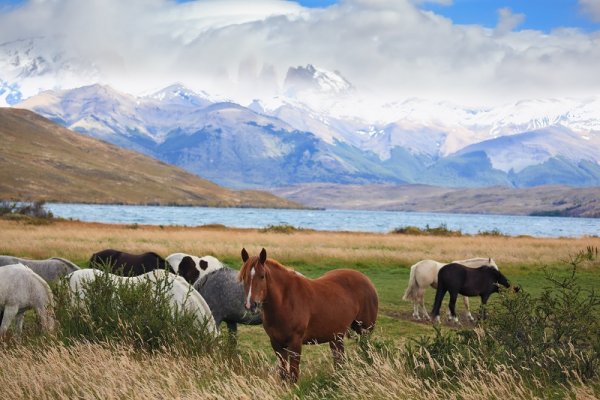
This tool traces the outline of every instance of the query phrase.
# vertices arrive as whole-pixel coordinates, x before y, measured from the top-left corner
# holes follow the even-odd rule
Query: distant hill
[[[140,204],[217,206],[232,207],[262,207],[295,208],[301,207],[296,203],[279,198],[269,193],[250,190],[235,191],[224,188],[181,169],[99,140],[75,133],[28,110],[5,108],[0,108],[0,199],[28,201],[42,199],[47,201],[68,202]]]
[[[272,189],[273,193],[291,200],[296,201],[311,207],[341,209],[356,209],[402,211],[495,214],[568,216],[600,218],[600,187],[588,188],[576,188],[564,186],[540,186],[520,189],[504,187],[472,188],[466,189],[438,187],[423,185],[352,185],[308,184]]]

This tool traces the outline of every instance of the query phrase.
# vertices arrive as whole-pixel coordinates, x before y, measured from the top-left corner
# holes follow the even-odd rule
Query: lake
[[[229,227],[260,228],[270,225],[290,224],[296,227],[320,230],[345,231],[386,232],[402,226],[435,227],[445,224],[450,230],[460,230],[464,233],[473,234],[483,231],[497,230],[510,236],[523,235],[546,237],[573,237],[589,235],[600,236],[600,219],[584,218],[545,217],[496,215],[377,211],[343,210],[291,210],[273,209],[141,206],[46,203],[46,208],[59,217],[77,219],[82,221],[127,224],[173,225],[194,226],[213,224],[221,224]]]

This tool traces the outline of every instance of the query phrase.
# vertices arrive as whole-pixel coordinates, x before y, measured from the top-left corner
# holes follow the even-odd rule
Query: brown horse
[[[250,257],[244,248],[240,254],[244,263],[239,273],[239,278],[244,284],[246,310],[262,307],[263,326],[270,339],[272,347],[279,359],[279,373],[282,378],[295,382],[298,377],[302,344],[329,343],[336,366],[342,361],[344,350],[343,340],[350,328],[360,334],[370,334],[374,327],[378,311],[378,296],[375,288],[369,279],[360,272],[346,269],[331,270],[318,279],[309,279],[271,259],[267,259],[267,251],[263,248],[259,256]]]

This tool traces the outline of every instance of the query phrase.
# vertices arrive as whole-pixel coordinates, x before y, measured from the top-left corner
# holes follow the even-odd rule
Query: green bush
[[[494,229],[481,231],[478,231],[477,235],[484,236],[506,236],[506,235],[502,233],[499,229],[495,228]]]
[[[44,208],[45,201],[36,201],[32,203],[20,203],[4,201],[0,202],[0,217],[5,219],[28,223],[28,224],[41,225],[51,223],[54,219],[54,214]]]
[[[418,235],[446,236],[462,236],[461,230],[450,230],[444,222],[437,227],[430,227],[428,223],[425,228],[421,228],[414,226],[409,226],[399,227],[392,230],[391,233],[397,234]]]
[[[187,353],[196,354],[204,353],[223,347],[226,343],[213,337],[192,312],[185,310],[171,310],[168,294],[172,282],[165,278],[156,282],[124,283],[114,283],[105,272],[92,281],[84,282],[82,290],[87,294],[83,299],[71,293],[68,283],[65,279],[54,286],[55,304],[55,313],[59,326],[59,338],[66,343],[80,341],[130,343],[136,348],[153,351],[158,349],[169,348]]]
[[[286,224],[283,224],[279,225],[269,225],[263,228],[259,229],[259,232],[264,233],[270,232],[290,234],[299,231],[303,231],[304,229],[296,227],[292,225]]]
[[[523,289],[518,292],[510,290],[501,290],[498,300],[487,308],[487,317],[476,330],[453,331],[443,332],[436,326],[434,336],[418,338],[408,345],[405,359],[411,369],[419,376],[426,379],[445,379],[456,384],[462,370],[476,371],[483,368],[489,371],[499,371],[508,367],[518,372],[528,381],[551,385],[566,384],[573,381],[588,381],[600,377],[600,297],[595,292],[582,289],[577,278],[577,268],[585,261],[598,262],[597,249],[589,248],[570,259],[570,272],[567,276],[559,277],[546,272],[547,286],[538,297],[533,297]]]

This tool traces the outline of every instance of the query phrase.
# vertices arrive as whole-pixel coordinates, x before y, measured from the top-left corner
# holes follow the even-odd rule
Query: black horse
[[[459,322],[455,310],[455,306],[458,294],[465,296],[480,296],[482,305],[485,305],[492,293],[498,292],[498,284],[508,288],[510,284],[506,277],[497,269],[491,266],[484,266],[477,268],[470,268],[457,263],[453,263],[443,266],[438,273],[437,289],[432,312],[432,316],[436,322],[439,321],[439,314],[442,302],[446,292],[450,292],[450,301],[449,305],[451,316],[455,322]]]
[[[138,276],[156,269],[161,269],[178,274],[184,278],[188,283],[193,284],[198,278],[200,274],[193,259],[187,256],[182,259],[179,265],[177,272],[171,267],[167,261],[157,254],[153,252],[148,252],[140,254],[132,254],[112,249],[107,249],[93,254],[90,259],[90,267],[109,268],[112,273],[123,276]]]

